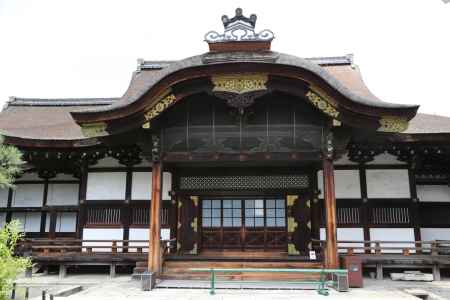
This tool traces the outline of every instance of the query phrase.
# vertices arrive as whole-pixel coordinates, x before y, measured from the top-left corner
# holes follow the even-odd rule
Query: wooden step
[[[190,268],[254,268],[263,269],[265,268],[272,269],[322,268],[321,263],[313,262],[289,261],[270,261],[266,262],[252,261],[248,262],[242,261],[202,261],[192,260],[178,261],[180,260],[172,261],[165,261],[162,277],[168,279],[210,280],[210,272],[191,272]],[[292,280],[316,280],[321,276],[318,274],[286,273],[258,272],[234,272],[227,274],[218,274],[219,279],[234,280],[272,280],[279,280],[283,281]]]

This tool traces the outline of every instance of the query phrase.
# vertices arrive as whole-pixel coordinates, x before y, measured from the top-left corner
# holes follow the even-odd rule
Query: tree
[[[8,299],[9,292],[11,289],[13,282],[19,273],[24,271],[26,268],[31,267],[31,261],[29,258],[25,258],[14,256],[14,252],[18,241],[23,237],[23,233],[20,230],[20,224],[18,220],[14,220],[4,226],[0,231],[0,300],[4,300]]]
[[[0,300],[6,300],[11,289],[12,284],[18,274],[31,266],[31,260],[27,258],[16,257],[14,254],[18,241],[23,238],[23,234],[20,230],[20,222],[15,220],[0,228]],[[18,149],[13,146],[3,144],[3,139],[0,135],[0,188],[7,188],[14,187],[13,183],[16,176],[20,175],[24,162],[22,159],[22,154]]]
[[[22,167],[24,163],[22,159],[22,153],[15,147],[10,145],[6,145],[3,143],[4,139],[0,135],[0,188],[4,188],[13,187],[13,183],[16,176],[20,175],[22,171]]]

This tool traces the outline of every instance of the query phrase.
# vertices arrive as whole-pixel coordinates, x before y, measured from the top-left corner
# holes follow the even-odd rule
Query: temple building
[[[15,181],[16,188],[0,190],[0,224],[19,218],[27,237],[34,243],[53,240],[68,247],[54,254],[50,246],[40,255],[46,264],[60,263],[68,252],[88,254],[94,259],[104,254],[99,247],[112,248],[124,258],[116,262],[134,264],[141,261],[152,271],[163,273],[164,265],[172,260],[210,260],[250,258],[259,261],[315,263],[332,268],[339,266],[339,255],[350,242],[360,242],[353,251],[370,253],[363,241],[383,241],[380,247],[401,243],[411,247],[427,241],[450,240],[450,117],[417,113],[419,105],[396,104],[379,99],[365,85],[352,55],[305,58],[273,51],[270,44],[275,35],[269,30],[255,31],[256,15],[244,16],[240,8],[234,17],[222,16],[224,32],[209,32],[204,36],[209,49],[206,53],[176,61],[139,60],[128,88],[122,96],[115,98],[85,98],[48,99],[11,97],[0,114],[0,133],[8,143],[19,147],[27,164],[25,173]],[[160,240],[172,240],[173,249],[163,249]],[[82,246],[70,248],[71,241],[81,241]],[[70,253],[71,263],[77,255]]]

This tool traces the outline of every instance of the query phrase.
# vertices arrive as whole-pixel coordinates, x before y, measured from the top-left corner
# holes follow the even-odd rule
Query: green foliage
[[[14,178],[19,175],[22,171],[22,166],[24,162],[22,159],[22,154],[16,147],[4,144],[1,136],[0,138],[0,188],[7,188],[13,186]]]
[[[14,251],[19,240],[23,238],[23,233],[20,232],[20,221],[14,220],[4,226],[0,231],[0,300],[4,300],[8,299],[12,284],[18,274],[26,269],[26,268],[31,267],[31,260],[27,258],[23,258],[14,256]]]

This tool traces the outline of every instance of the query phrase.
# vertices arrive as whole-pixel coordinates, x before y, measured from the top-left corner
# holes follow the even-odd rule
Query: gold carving
[[[292,207],[297,199],[298,199],[298,196],[296,195],[288,195],[287,198],[287,205],[288,207]]]
[[[238,94],[242,94],[250,92],[258,91],[262,91],[267,89],[266,85],[268,78],[267,74],[233,74],[229,75],[222,75],[212,76],[211,79],[214,85],[213,92],[226,92]]]
[[[289,233],[293,233],[297,227],[298,225],[299,224],[295,221],[294,217],[288,217],[288,231]]]
[[[311,91],[308,91],[306,95],[307,99],[316,107],[326,114],[334,118],[336,118],[339,116],[339,112],[325,99],[317,94]]]
[[[306,224],[309,230],[310,229],[311,231],[311,221],[307,221],[309,222]]]
[[[177,100],[175,95],[171,93],[168,94],[166,93],[159,102],[158,102],[148,111],[144,114],[145,120],[148,121],[152,120],[160,114],[170,106]],[[150,126],[150,124],[148,124],[148,129]]]
[[[310,208],[311,206],[311,202],[312,201],[308,200],[306,202],[306,207]]]
[[[379,120],[380,126],[377,131],[386,132],[401,132],[405,131],[408,127],[409,124],[407,119],[401,117],[393,116],[388,116],[384,117]]]
[[[96,123],[89,123],[81,125],[81,129],[84,136],[87,137],[94,137],[103,135],[107,134],[106,129],[107,126],[106,123],[102,122],[98,122]]]
[[[194,243],[193,249],[190,251],[189,250],[189,254],[195,254],[193,255],[197,254],[198,249],[197,244],[198,243]]]
[[[198,196],[190,196],[190,198],[192,201],[194,205],[195,206],[197,207],[198,206],[199,198]]]
[[[294,244],[293,243],[289,243],[288,246],[288,255],[299,255],[300,253],[296,248]]]
[[[193,220],[190,225],[194,232],[197,232],[198,229],[197,224],[197,217],[194,217]]]

